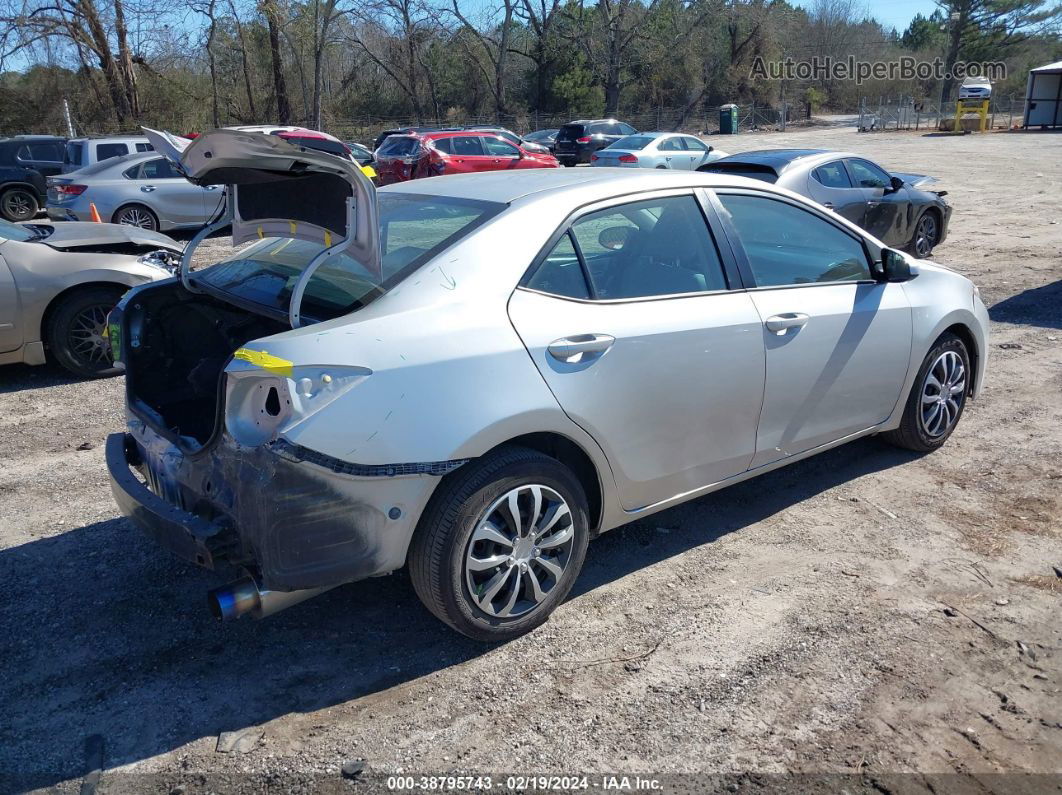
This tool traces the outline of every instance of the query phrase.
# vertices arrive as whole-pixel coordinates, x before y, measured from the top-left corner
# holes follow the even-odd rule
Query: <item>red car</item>
[[[376,153],[376,170],[381,185],[437,175],[513,169],[556,168],[560,165],[552,155],[523,149],[490,132],[480,131],[439,131],[414,134],[388,136]]]

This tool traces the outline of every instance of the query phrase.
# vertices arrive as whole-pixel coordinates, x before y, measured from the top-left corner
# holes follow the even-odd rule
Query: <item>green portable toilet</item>
[[[735,104],[727,104],[720,107],[719,129],[721,134],[738,134],[738,106]]]

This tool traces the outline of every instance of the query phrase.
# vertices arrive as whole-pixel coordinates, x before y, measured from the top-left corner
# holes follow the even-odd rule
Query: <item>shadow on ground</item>
[[[46,388],[71,384],[79,381],[88,380],[75,375],[56,364],[50,362],[44,365],[34,366],[22,364],[16,364],[0,366],[0,394],[12,393],[35,389]]]
[[[289,713],[305,713],[346,702],[457,665],[485,653],[490,647],[462,638],[432,618],[418,602],[404,573],[345,586],[261,622],[214,623],[205,608],[204,591],[224,581],[224,575],[201,571],[175,561],[120,518],[91,524],[0,552],[0,576],[7,589],[0,630],[6,648],[0,670],[0,792],[46,787],[87,773],[85,748],[99,745],[94,735],[102,736],[104,769],[145,759],[205,737],[258,724]],[[860,441],[609,533],[592,543],[585,567],[571,598],[576,610],[582,596],[639,569],[734,532],[838,484],[910,461],[914,456],[871,439]],[[668,535],[654,532],[660,526],[672,528]]]
[[[1032,325],[1057,329],[1062,329],[1062,279],[1041,287],[1029,289],[1000,301],[993,305],[988,311],[992,321]]]

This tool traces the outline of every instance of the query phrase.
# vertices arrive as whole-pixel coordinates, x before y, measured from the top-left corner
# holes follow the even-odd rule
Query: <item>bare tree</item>
[[[457,39],[464,44],[469,57],[490,85],[494,101],[495,116],[498,121],[508,112],[506,97],[507,89],[507,69],[511,52],[511,43],[515,10],[518,0],[501,0],[501,5],[488,10],[479,26],[472,24],[460,9],[459,0],[451,0],[452,5],[451,12],[463,27],[461,33],[468,34]],[[479,45],[474,48],[467,46],[470,39]]]
[[[287,93],[287,87],[284,75],[280,42],[281,32],[280,10],[277,4],[277,0],[261,0],[260,9],[267,22],[274,89],[278,123],[286,125],[291,122],[291,111]]]

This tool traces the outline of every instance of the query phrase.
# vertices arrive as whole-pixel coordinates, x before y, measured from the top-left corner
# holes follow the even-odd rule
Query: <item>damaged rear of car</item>
[[[371,388],[379,358],[356,352],[373,342],[349,324],[428,260],[500,211],[501,205],[441,197],[425,201],[405,195],[379,196],[357,165],[269,136],[220,129],[189,143],[152,134],[156,147],[176,160],[193,183],[227,185],[228,208],[214,226],[232,223],[234,245],[250,243],[225,260],[193,273],[188,267],[193,249],[213,228],[206,228],[187,247],[177,280],[132,291],[110,317],[110,330],[115,356],[126,369],[128,429],[108,439],[107,456],[114,496],[124,514],[180,557],[210,569],[223,562],[244,569],[243,577],[210,595],[211,606],[218,617],[261,616],[338,585],[403,567],[412,530],[439,477],[463,464],[462,460],[389,461],[359,464],[358,450],[348,447],[339,455],[320,439],[335,435],[360,418],[333,410],[359,388],[378,401],[381,393]],[[403,401],[402,393],[384,400]]]

